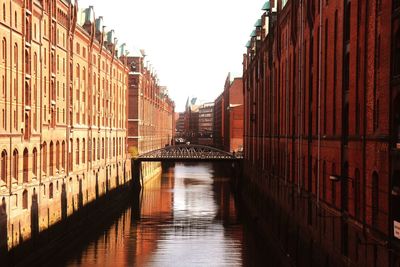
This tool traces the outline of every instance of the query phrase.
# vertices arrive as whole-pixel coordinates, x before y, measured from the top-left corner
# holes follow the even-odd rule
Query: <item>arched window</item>
[[[100,145],[101,147],[100,142],[100,137],[97,141],[97,159],[100,160],[100,154],[101,156],[100,151]]]
[[[45,141],[42,146],[42,153],[41,151],[42,159],[42,170],[45,175],[47,172],[47,144]]]
[[[96,161],[96,141],[94,137],[93,142],[93,160]]]
[[[38,164],[37,150],[35,147],[33,150],[33,155],[32,160],[33,158],[32,171],[34,176],[37,176],[37,167],[38,169],[37,162]]]
[[[22,199],[23,201],[22,206],[23,204],[23,209],[28,209],[28,192],[29,191],[25,190],[24,189]]]
[[[360,219],[361,200],[361,187],[360,176],[360,172],[358,168],[355,170],[354,190],[354,213],[356,218],[359,219]]]
[[[53,183],[50,183],[49,188],[49,199],[53,199],[53,192],[54,194],[53,189],[54,191],[53,187]]]
[[[5,150],[3,150],[1,156],[1,180],[5,183],[7,183],[7,151]]]
[[[18,181],[18,151],[16,148],[13,152],[12,169],[12,177],[16,180]]]
[[[65,141],[63,141],[62,144],[62,167],[65,171],[66,166],[66,162],[65,158],[66,150]]]
[[[102,159],[106,158],[105,157],[105,145],[104,138],[102,138]]]
[[[17,70],[18,66],[18,46],[16,42],[14,45],[14,60],[13,64],[14,62],[14,66]]]
[[[24,183],[28,183],[29,181],[29,153],[27,148],[25,148],[23,154],[23,181]]]
[[[60,172],[61,167],[60,164],[60,144],[58,140],[56,143],[56,170]]]
[[[73,140],[71,137],[70,142],[70,151],[68,152],[69,156],[68,163],[69,167],[69,171],[70,173],[73,169]]]
[[[81,65],[77,64],[76,69],[76,79],[78,79],[79,81],[80,77],[80,66]]]
[[[80,146],[79,139],[77,139],[76,142],[76,164],[79,165],[79,151],[80,147],[78,146]]]
[[[50,176],[53,176],[54,174],[54,144],[51,140],[50,145],[50,154],[49,152],[50,156]]]
[[[379,206],[379,177],[377,173],[378,172],[374,172],[372,176],[372,200],[371,198],[372,203],[371,208],[372,206],[372,226],[376,228],[378,227]]]
[[[2,43],[2,60],[5,64],[7,57],[7,42],[5,38],[3,38]]]
[[[82,142],[82,163],[85,163],[86,161],[86,146],[85,139],[83,139]]]

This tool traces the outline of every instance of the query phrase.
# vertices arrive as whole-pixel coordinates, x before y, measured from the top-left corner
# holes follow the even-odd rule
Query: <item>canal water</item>
[[[79,245],[66,245],[65,250],[61,250],[51,257],[57,261],[57,266],[110,266],[114,267],[123,266],[282,266],[277,253],[271,250],[271,245],[252,229],[251,220],[241,213],[238,203],[231,190],[229,175],[230,168],[204,163],[192,165],[188,164],[179,164],[165,169],[160,177],[156,177],[147,183],[139,198],[138,203],[130,205],[104,229],[87,238],[80,237]]]

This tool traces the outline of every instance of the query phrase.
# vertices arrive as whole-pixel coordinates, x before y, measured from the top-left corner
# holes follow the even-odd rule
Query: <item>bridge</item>
[[[198,145],[175,145],[173,146],[167,146],[163,148],[145,153],[137,157],[132,159],[132,166],[134,177],[140,179],[134,179],[138,182],[138,187],[141,187],[140,182],[143,178],[141,174],[141,163],[144,162],[213,162],[232,162],[232,167],[235,168],[240,164],[235,163],[242,160],[242,155],[238,154],[230,153],[213,147]]]
[[[227,152],[222,150],[207,146],[197,145],[176,145],[174,146],[169,146],[143,154],[136,158],[135,160],[143,162],[146,161],[176,162],[181,161],[231,161],[241,159],[241,157],[232,153]]]

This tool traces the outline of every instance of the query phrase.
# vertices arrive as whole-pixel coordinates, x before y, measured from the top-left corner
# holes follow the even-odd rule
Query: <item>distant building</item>
[[[198,140],[199,144],[208,145],[213,145],[213,130],[214,126],[213,122],[214,118],[213,119],[214,109],[214,102],[210,102],[204,104],[199,107],[199,138]]]
[[[176,135],[183,135],[185,131],[185,113],[183,112],[179,112],[181,113],[177,113],[176,124]]]
[[[200,105],[198,99],[194,97],[192,99],[188,98],[187,101],[185,111],[185,134],[189,141],[196,143],[197,143],[197,138],[199,131],[199,109]]]
[[[237,78],[231,79],[230,73],[226,80],[223,93],[215,100],[214,115],[214,145],[227,151],[234,152],[241,151],[243,148],[243,112],[244,114],[243,105],[243,83],[242,78]]]

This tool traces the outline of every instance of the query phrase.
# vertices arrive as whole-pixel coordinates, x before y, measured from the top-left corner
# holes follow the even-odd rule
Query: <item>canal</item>
[[[269,266],[284,266],[279,257],[279,253],[269,240],[265,240],[253,229],[250,218],[241,211],[240,206],[231,190],[229,175],[225,174],[228,168],[206,163],[196,164],[178,164],[164,169],[163,174],[147,182],[137,201],[132,201],[104,227],[89,234],[92,230],[83,231],[74,242],[70,241],[50,257],[40,262],[41,266],[113,266]]]

